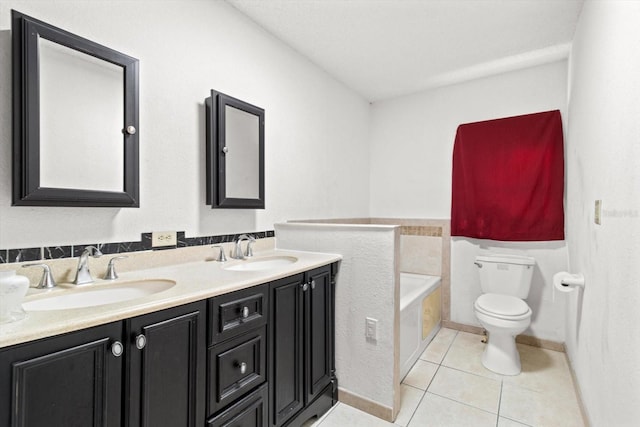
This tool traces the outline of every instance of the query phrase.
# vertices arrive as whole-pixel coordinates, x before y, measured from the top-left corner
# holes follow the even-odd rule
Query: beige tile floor
[[[438,333],[401,384],[402,406],[395,423],[387,422],[339,402],[321,419],[314,423],[313,427],[427,427],[470,426],[512,427],[533,426],[558,427],[584,426],[565,355],[559,352],[518,344],[523,370],[519,376],[503,376],[492,372],[483,367],[480,360],[484,345],[480,336],[443,328]]]

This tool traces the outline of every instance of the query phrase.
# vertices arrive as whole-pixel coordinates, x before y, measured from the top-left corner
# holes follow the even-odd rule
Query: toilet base
[[[516,346],[515,337],[508,333],[493,333],[489,332],[489,337],[488,342],[482,356],[482,363],[484,367],[496,373],[503,375],[518,375],[521,371],[521,364],[518,350]]]

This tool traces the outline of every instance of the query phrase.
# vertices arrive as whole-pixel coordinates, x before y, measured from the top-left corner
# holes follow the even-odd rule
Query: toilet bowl
[[[476,300],[474,304],[474,314],[480,323],[488,333],[488,341],[482,356],[482,364],[489,370],[504,375],[518,375],[521,371],[521,363],[515,340],[516,336],[526,330],[531,323],[532,311],[524,300],[529,294],[533,268],[535,261],[532,257],[509,255],[476,256],[475,264],[478,268],[481,288],[483,292]]]
[[[483,294],[474,303],[475,314],[480,323],[489,334],[489,338],[482,356],[482,365],[492,371],[504,375],[518,375],[521,371],[521,363],[515,341],[515,337],[526,330],[531,322],[532,311],[524,301],[516,297],[497,294]]]

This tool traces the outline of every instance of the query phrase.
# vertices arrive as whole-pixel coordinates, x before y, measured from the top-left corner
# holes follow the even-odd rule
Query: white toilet
[[[476,256],[475,262],[479,273],[481,287],[483,294],[477,298],[474,304],[474,311],[477,318],[482,325],[488,332],[488,342],[482,357],[482,363],[487,369],[503,375],[518,375],[521,371],[521,366],[519,354],[515,342],[515,337],[526,330],[531,322],[532,311],[524,300],[528,296],[535,263],[535,259],[530,257],[511,255]]]

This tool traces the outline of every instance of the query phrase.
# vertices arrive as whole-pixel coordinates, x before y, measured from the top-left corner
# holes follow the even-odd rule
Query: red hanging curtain
[[[551,111],[460,125],[457,130],[453,153],[451,235],[506,241],[539,241],[564,240],[564,215],[563,206],[564,172],[563,137],[560,111]]]

